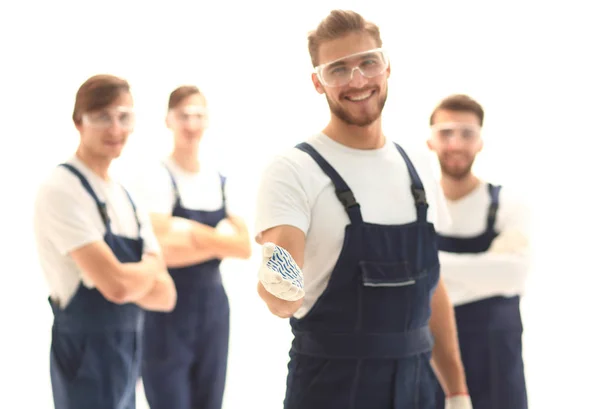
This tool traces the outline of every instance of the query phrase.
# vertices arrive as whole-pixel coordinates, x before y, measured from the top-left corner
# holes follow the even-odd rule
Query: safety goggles
[[[168,114],[174,121],[181,125],[187,124],[188,125],[198,127],[203,127],[207,125],[208,121],[208,113],[206,108],[200,105],[188,105],[183,107],[170,110]]]
[[[99,129],[107,129],[111,127],[116,123],[123,129],[128,130],[132,130],[135,123],[135,116],[131,107],[119,106],[113,108],[100,110],[96,112],[89,112],[82,115],[82,122],[91,127]]]
[[[356,70],[365,78],[373,78],[383,74],[389,66],[389,60],[385,51],[380,48],[375,49],[353,54],[315,67],[315,72],[320,82],[324,85],[330,87],[338,87],[346,85],[351,81]]]
[[[433,136],[444,142],[448,142],[457,137],[466,143],[477,141],[481,136],[481,127],[477,125],[464,123],[452,122],[440,123],[431,126],[432,137]]]

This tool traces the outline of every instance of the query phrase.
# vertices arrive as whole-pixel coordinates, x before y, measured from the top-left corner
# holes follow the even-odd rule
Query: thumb
[[[262,248],[263,258],[268,259],[272,256],[275,250],[276,246],[274,243],[268,242],[264,244]]]

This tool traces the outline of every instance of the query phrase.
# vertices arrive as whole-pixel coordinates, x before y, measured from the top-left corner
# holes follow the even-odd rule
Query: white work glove
[[[473,409],[470,397],[466,395],[457,395],[446,399],[445,405],[445,409]]]
[[[268,292],[281,299],[288,301],[296,301],[304,297],[304,284],[302,271],[287,250],[272,243],[265,243],[262,248],[263,260],[259,272],[259,280]]]
[[[524,251],[528,248],[529,243],[527,239],[520,231],[516,230],[508,230],[498,235],[493,241],[489,249],[489,253],[520,253]]]

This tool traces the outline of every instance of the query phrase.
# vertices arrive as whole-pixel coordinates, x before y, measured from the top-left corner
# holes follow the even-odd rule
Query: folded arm
[[[123,304],[132,302],[143,304],[151,309],[169,311],[174,308],[176,297],[174,285],[167,272],[164,264],[158,256],[146,256],[140,262],[122,263],[117,259],[112,251],[105,242],[99,241],[84,246],[71,252],[71,257],[85,276],[89,279],[106,299],[117,304]]]
[[[242,220],[233,216],[228,219],[235,229],[234,234],[223,234],[214,228],[195,221],[163,214],[153,213],[151,217],[152,225],[161,247],[167,266],[172,267],[180,267],[204,262],[216,258],[232,257],[246,259],[250,257],[250,238],[246,227]]]
[[[153,304],[153,308],[164,310],[172,309],[175,302],[175,292],[170,279],[162,278],[164,284],[156,286],[157,277],[168,274],[164,263],[159,256],[146,256],[140,262],[121,263],[103,238],[105,231],[102,225],[98,224],[99,218],[95,204],[91,201],[89,195],[77,181],[72,184],[60,183],[42,185],[36,198],[34,216],[38,234],[47,239],[62,256],[69,256],[74,261],[84,278],[89,280],[107,300],[120,304],[142,301],[153,289],[160,295]],[[152,238],[151,234],[144,234],[144,242],[150,244]],[[141,231],[146,230],[141,225]]]
[[[141,307],[150,311],[171,311],[175,308],[177,297],[176,289],[173,281],[170,275],[165,268],[156,275],[154,284],[146,294],[135,303]],[[150,254],[145,257],[159,257],[156,255]],[[164,266],[164,261],[159,262]]]
[[[516,251],[507,250],[496,251],[493,243],[491,251],[477,254],[460,254],[443,252],[439,253],[442,274],[447,281],[481,297],[488,297],[500,294],[506,295],[521,294],[524,290],[531,264],[531,256],[527,247],[523,247]],[[499,235],[494,242],[502,244],[503,236]]]
[[[502,188],[496,228],[501,232],[492,242],[487,252],[476,254],[460,254],[443,252],[439,253],[442,274],[449,288],[463,293],[469,298],[485,298],[498,295],[510,296],[524,292],[531,264],[531,244],[532,238],[531,213],[528,201],[524,199],[522,194],[512,194]]]

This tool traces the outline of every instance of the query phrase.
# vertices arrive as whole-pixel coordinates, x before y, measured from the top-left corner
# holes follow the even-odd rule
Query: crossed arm
[[[84,246],[71,252],[70,255],[84,275],[91,280],[106,299],[118,304],[135,303],[148,310],[165,311],[171,311],[175,306],[177,297],[174,283],[166,270],[164,262],[159,255],[147,253],[140,262],[122,263],[117,259],[112,251],[104,241],[99,241]]]
[[[221,233],[218,229],[194,221],[165,214],[153,213],[151,217],[152,226],[159,242],[168,267],[181,267],[204,262],[216,258],[220,259],[230,257],[245,259],[249,258],[251,254],[250,241],[247,228],[242,219],[236,216],[229,216],[226,220],[233,228],[233,234]]]

